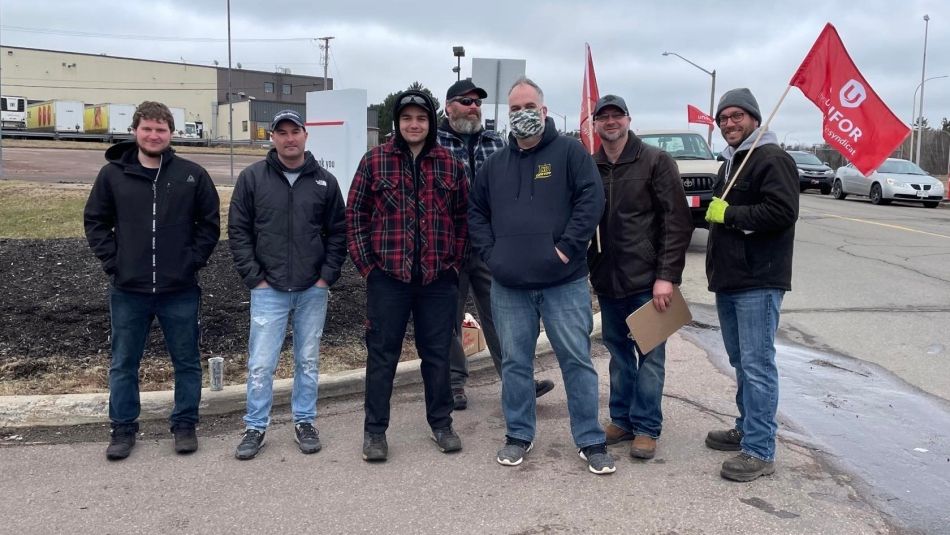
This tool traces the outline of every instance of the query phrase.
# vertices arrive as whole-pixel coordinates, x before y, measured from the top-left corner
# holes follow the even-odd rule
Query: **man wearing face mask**
[[[438,128],[438,142],[464,164],[467,176],[470,180],[490,155],[505,146],[504,140],[497,132],[482,128],[481,102],[487,97],[487,91],[476,86],[469,78],[454,83],[447,91],[445,111],[446,117]],[[461,325],[469,290],[473,295],[478,317],[496,370],[501,377],[501,351],[492,316],[490,299],[491,277],[487,267],[477,254],[469,254],[459,276],[459,294],[456,327]],[[455,410],[467,409],[468,401],[464,388],[468,377],[468,361],[463,349],[460,327],[457,336],[453,339],[450,354],[450,366],[454,405]],[[535,380],[536,398],[553,390],[554,384],[551,380]]]
[[[606,450],[605,433],[598,421],[598,377],[590,358],[590,336],[592,329],[591,299],[587,283],[586,249],[604,209],[604,189],[594,162],[577,141],[558,135],[553,120],[548,118],[541,87],[524,77],[515,82],[508,94],[510,135],[508,147],[493,154],[477,172],[470,197],[469,224],[472,246],[492,271],[492,309],[502,347],[502,404],[506,422],[506,444],[497,454],[498,463],[508,466],[519,465],[534,445],[536,421],[533,361],[542,320],[560,366],[566,391],[572,434],[579,454],[595,475],[615,472],[614,460]]]
[[[710,222],[706,264],[709,291],[714,291],[723,340],[731,364],[735,369],[738,389],[736,399],[739,415],[733,428],[709,432],[704,443],[711,449],[741,452],[722,463],[721,477],[737,481],[749,481],[774,472],[775,439],[777,430],[778,376],[774,339],[784,293],[791,289],[794,230],[799,208],[798,171],[793,159],[779,146],[774,133],[766,131],[754,146],[761,120],[758,104],[748,88],[727,91],[719,101],[716,116],[722,135],[729,146],[721,154],[725,160],[714,188],[716,194],[707,211],[706,220]],[[722,199],[726,183],[735,179],[727,200]]]

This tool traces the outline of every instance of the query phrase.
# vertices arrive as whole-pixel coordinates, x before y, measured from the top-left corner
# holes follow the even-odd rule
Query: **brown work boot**
[[[642,435],[638,435],[633,440],[629,453],[631,457],[639,459],[652,459],[655,455],[657,440],[648,436]]]
[[[625,441],[633,440],[634,435],[611,422],[605,426],[606,442],[607,445],[613,445]]]

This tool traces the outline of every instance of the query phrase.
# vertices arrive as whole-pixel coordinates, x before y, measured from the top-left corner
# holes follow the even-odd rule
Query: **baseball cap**
[[[630,115],[625,101],[621,97],[609,94],[600,98],[596,103],[593,115],[599,115],[603,109],[609,106],[613,106],[619,108],[626,115]]]
[[[482,99],[487,98],[487,92],[483,89],[478,87],[472,82],[471,78],[467,78],[458,81],[449,88],[446,95],[446,100],[450,100],[474,91],[476,93],[477,97]]]
[[[287,109],[278,112],[274,117],[269,130],[274,131],[281,121],[290,121],[302,128],[306,129],[304,120],[299,113],[293,110]]]

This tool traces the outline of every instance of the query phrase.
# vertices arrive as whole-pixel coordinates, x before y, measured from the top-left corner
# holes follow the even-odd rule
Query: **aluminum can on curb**
[[[224,365],[224,361],[223,357],[212,357],[208,359],[210,382],[210,391],[219,391],[223,390]]]

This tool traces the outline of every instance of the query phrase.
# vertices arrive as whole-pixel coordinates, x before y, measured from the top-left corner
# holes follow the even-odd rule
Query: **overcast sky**
[[[627,99],[635,128],[685,128],[687,103],[708,110],[711,77],[674,56],[661,56],[662,51],[672,51],[717,74],[716,99],[728,88],[748,86],[757,97],[764,117],[773,109],[791,77],[826,22],[834,24],[857,65],[871,85],[901,119],[910,122],[914,92],[920,82],[924,43],[924,14],[930,14],[926,77],[950,75],[950,2],[939,0],[748,2],[683,0],[582,2],[573,0],[446,2],[394,1],[231,0],[232,64],[270,72],[280,65],[295,73],[323,76],[317,37],[332,36],[329,72],[337,88],[367,88],[370,103],[380,102],[387,94],[420,80],[441,100],[454,80],[452,46],[464,46],[462,77],[471,75],[471,57],[526,59],[528,75],[543,87],[550,112],[567,116],[568,129],[577,129],[584,64],[584,42],[590,43],[601,94],[614,93]],[[3,45],[30,47],[210,65],[228,63],[226,0],[77,1],[5,0],[0,4],[0,41]],[[817,108],[794,87],[770,127],[782,141],[809,143],[821,141],[821,118]],[[926,82],[924,114],[934,126],[950,114],[950,77]],[[713,142],[719,150],[724,145],[717,132]],[[492,105],[483,112],[492,117]],[[564,120],[552,114],[560,127]],[[137,35],[162,39],[131,38]]]

